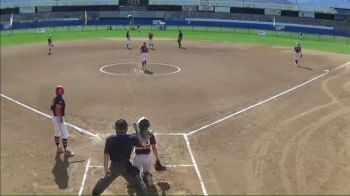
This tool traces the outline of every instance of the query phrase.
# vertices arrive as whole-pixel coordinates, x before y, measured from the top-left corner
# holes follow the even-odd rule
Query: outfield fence
[[[86,26],[84,20],[76,19],[78,20],[53,20],[18,23],[14,23],[10,29],[1,29],[1,36],[11,36],[21,34],[44,33],[39,31],[45,31],[45,33],[66,32],[86,32],[108,30],[110,31],[131,30],[131,28],[136,31],[177,31],[177,30],[197,32],[217,32],[237,34],[246,34],[259,36],[280,37],[302,40],[310,40],[326,42],[335,42],[339,43],[350,44],[350,32],[334,30],[329,28],[325,28],[314,26],[295,26],[286,24],[286,26],[281,29],[266,23],[240,22],[233,23],[225,22],[184,21],[166,20],[166,30],[161,30],[158,25],[153,25],[155,20],[149,19],[139,20],[135,20],[136,25],[130,26],[128,19],[100,20],[88,20]]]

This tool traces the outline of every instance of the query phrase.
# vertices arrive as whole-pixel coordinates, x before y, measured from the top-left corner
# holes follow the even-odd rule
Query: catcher
[[[152,174],[150,172],[152,159],[151,161],[151,148],[156,158],[156,162],[154,166],[156,171],[162,171],[166,170],[166,167],[161,164],[156,143],[156,140],[154,135],[150,129],[149,131],[150,124],[149,120],[145,117],[141,117],[138,121],[137,123],[134,123],[134,127],[137,135],[139,139],[139,143],[135,148],[135,155],[133,159],[133,166],[137,167],[141,172],[142,170],[142,177],[147,187],[149,187],[153,186]]]

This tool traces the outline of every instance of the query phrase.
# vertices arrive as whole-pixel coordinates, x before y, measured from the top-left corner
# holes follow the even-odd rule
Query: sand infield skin
[[[54,55],[48,56],[46,43],[39,43],[1,48],[1,194],[90,194],[98,178],[103,174],[102,163],[104,138],[112,132],[112,123],[121,116],[131,122],[142,116],[148,117],[157,136],[161,157],[169,170],[160,173],[153,171],[157,190],[150,190],[152,194],[164,195],[205,194],[350,194],[350,165],[350,79],[349,56],[309,50],[305,50],[300,69],[293,66],[292,48],[221,42],[185,40],[183,49],[177,48],[174,40],[155,41],[156,49],[149,52],[149,74],[142,73],[137,47],[143,40],[134,41],[132,50],[125,49],[123,40],[95,39],[55,42]],[[67,105],[66,121],[72,124],[69,128],[70,135],[69,146],[77,155],[73,158],[56,157],[52,123],[44,114],[50,114],[49,108],[56,84],[64,85]],[[103,194],[133,194],[133,190],[119,177]],[[72,127],[76,126],[92,134],[78,134]]]

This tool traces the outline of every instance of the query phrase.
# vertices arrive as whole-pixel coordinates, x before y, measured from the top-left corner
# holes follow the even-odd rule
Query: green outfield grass
[[[131,38],[135,37],[142,38],[142,37],[147,38],[147,33],[151,30],[155,36],[155,41],[157,37],[164,38],[177,38],[178,30],[179,29],[183,30],[184,38],[183,45],[186,46],[186,39],[207,40],[228,41],[246,43],[254,43],[285,46],[293,47],[299,39],[298,33],[267,31],[267,35],[263,36],[258,36],[258,30],[248,29],[229,28],[209,27],[194,27],[188,26],[184,27],[172,26],[168,26],[166,31],[162,30],[158,30],[150,26],[143,26],[138,30],[131,31]],[[113,26],[113,30],[107,30],[107,26],[89,26],[83,27],[79,26],[77,27],[65,27],[47,28],[45,33],[41,34],[37,33],[35,29],[1,31],[1,45],[3,46],[14,45],[37,42],[46,42],[49,34],[53,34],[53,40],[92,39],[90,38],[107,37],[118,37],[123,38],[128,27],[129,26]],[[320,35],[304,34],[304,35],[301,41],[303,48],[350,54],[350,42],[349,38]]]

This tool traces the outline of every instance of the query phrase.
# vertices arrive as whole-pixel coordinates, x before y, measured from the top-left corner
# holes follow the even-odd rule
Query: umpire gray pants
[[[98,195],[102,194],[105,189],[118,177],[121,175],[122,176],[134,187],[136,191],[136,195],[147,195],[147,193],[146,188],[142,181],[140,177],[140,173],[139,169],[133,166],[132,166],[130,162],[112,162],[110,166],[111,175],[107,176],[104,176],[99,179],[92,192],[93,195]]]

